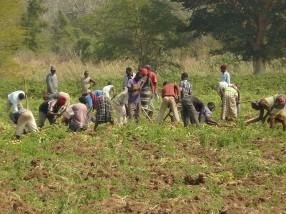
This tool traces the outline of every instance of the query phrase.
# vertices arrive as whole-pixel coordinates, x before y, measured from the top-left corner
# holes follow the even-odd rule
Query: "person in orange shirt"
[[[175,84],[165,81],[163,84],[162,94],[162,98],[163,98],[158,117],[157,121],[160,125],[163,122],[165,113],[168,108],[170,109],[174,116],[175,121],[179,123],[180,119],[178,111],[176,102],[180,99],[180,91],[179,87]]]

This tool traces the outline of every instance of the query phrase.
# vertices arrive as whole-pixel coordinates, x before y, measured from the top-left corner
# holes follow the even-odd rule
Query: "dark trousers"
[[[192,101],[191,96],[187,96],[189,97],[184,97],[182,100],[182,108],[181,113],[182,115],[182,119],[184,123],[184,126],[187,127],[190,123],[191,122],[193,124],[199,125],[199,122],[197,117],[196,116],[197,113]]]

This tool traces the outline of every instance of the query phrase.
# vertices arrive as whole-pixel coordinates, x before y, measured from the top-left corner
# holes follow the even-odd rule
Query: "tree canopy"
[[[8,1],[4,0],[0,0],[0,23],[1,27],[0,36],[0,64],[2,64],[8,56],[9,56],[16,50],[20,47],[24,37],[24,30],[19,26],[23,7],[22,1],[20,0]]]
[[[193,1],[185,0],[185,5],[191,8],[193,12],[190,25],[190,30],[195,32],[198,35],[210,33],[217,39],[223,42],[224,47],[222,51],[229,51],[238,55],[240,55],[246,60],[253,60],[255,73],[259,73],[265,71],[265,61],[285,56],[286,40],[285,34],[286,30],[286,0],[255,0],[251,1],[245,0],[225,0],[203,1]]]
[[[96,52],[99,57],[109,59],[126,57],[135,59],[140,63],[150,62],[148,63],[158,64],[162,56],[167,53],[168,49],[174,47],[178,44],[179,34],[178,29],[187,23],[188,18],[188,13],[180,3],[168,1],[150,0],[140,0],[136,1],[130,0],[120,0],[116,1],[107,1],[104,7],[100,7],[92,14],[83,18],[80,22],[87,23],[87,25],[81,25],[84,33],[94,35],[96,39]]]

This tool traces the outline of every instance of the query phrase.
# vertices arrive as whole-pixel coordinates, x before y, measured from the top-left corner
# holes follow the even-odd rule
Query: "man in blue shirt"
[[[223,65],[220,66],[222,67],[220,67],[222,75],[221,76],[221,80],[219,81],[223,82],[227,82],[225,83],[230,84],[230,75],[228,71],[227,72],[227,67],[224,63]]]

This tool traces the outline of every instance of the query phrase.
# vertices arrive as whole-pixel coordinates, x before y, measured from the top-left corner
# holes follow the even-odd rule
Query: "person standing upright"
[[[95,80],[91,79],[89,75],[89,73],[86,69],[84,72],[84,76],[81,81],[82,85],[82,94],[86,94],[90,92],[90,90],[91,82],[94,86],[96,84]]]
[[[56,94],[58,91],[58,81],[56,73],[56,68],[53,66],[51,66],[50,69],[50,71],[46,77],[47,91],[48,95],[51,94]]]
[[[170,112],[174,115],[174,120],[177,122],[181,121],[180,120],[176,102],[180,99],[180,91],[179,87],[175,84],[166,82],[163,83],[162,96],[163,100],[162,101],[158,117],[157,121],[160,125],[163,122],[164,118],[165,111],[170,108]]]
[[[128,83],[130,79],[133,79],[133,75],[132,68],[131,67],[127,67],[126,69],[126,73],[123,80],[123,89],[127,88],[128,87]]]
[[[226,82],[228,84],[232,83],[230,81],[230,75],[228,71],[227,70],[227,66],[224,64],[220,66],[221,73],[221,77],[220,81],[222,82]]]
[[[182,112],[181,110],[182,115],[183,123],[184,121],[184,126],[187,127],[191,121],[192,124],[200,125],[197,117],[196,116],[196,110],[193,104],[192,95],[192,86],[188,79],[188,74],[185,72],[184,71],[181,75],[180,90],[181,88]]]

